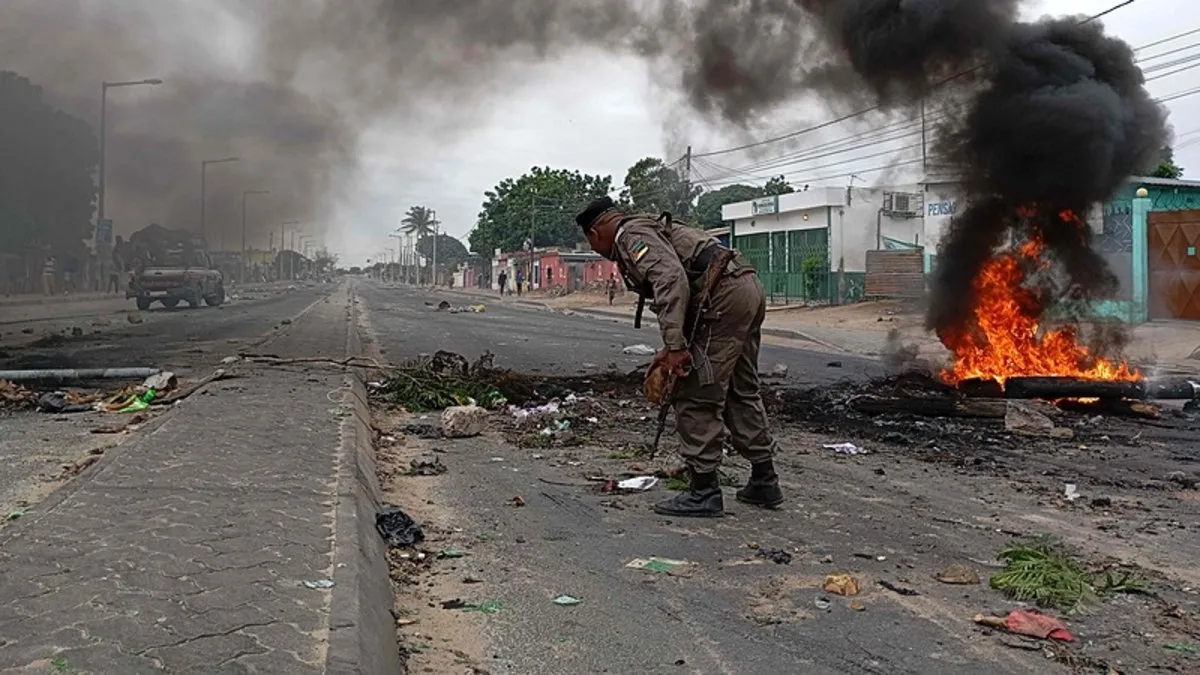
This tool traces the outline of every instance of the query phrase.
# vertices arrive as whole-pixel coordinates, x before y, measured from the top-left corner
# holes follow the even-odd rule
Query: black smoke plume
[[[1010,234],[1039,236],[1080,298],[1111,297],[1118,283],[1104,259],[1091,248],[1091,233],[1081,220],[1092,206],[1113,196],[1125,179],[1148,167],[1167,139],[1164,109],[1150,98],[1129,45],[1105,34],[1100,23],[1079,16],[1026,23],[1014,20],[1019,3],[1013,0],[802,0],[806,8],[820,15],[860,77],[882,103],[907,103],[927,94],[953,99],[956,104],[937,143],[937,152],[965,181],[967,207],[941,241],[927,325],[946,340],[954,340],[970,329],[974,299],[972,281]]]

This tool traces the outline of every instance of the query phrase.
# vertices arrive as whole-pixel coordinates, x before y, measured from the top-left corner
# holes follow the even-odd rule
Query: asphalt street
[[[140,313],[144,323],[130,325],[123,310],[104,326],[89,326],[86,335],[68,338],[60,332],[37,338],[32,345],[4,347],[0,352],[0,369],[142,367],[157,367],[174,371],[181,377],[203,375],[220,366],[221,359],[244,350],[254,350],[254,345],[326,295],[333,287],[319,286],[310,288],[302,286],[291,291],[276,289],[217,308],[154,310]],[[98,413],[51,415],[41,413],[0,411],[0,509],[4,514],[43,497],[63,480],[63,467],[124,442],[126,434],[91,434],[92,429],[121,421],[113,415]],[[55,303],[32,307],[6,307],[1,310],[9,316],[19,313],[28,317],[35,308],[40,320],[73,323],[83,307],[91,311],[82,316],[95,317],[115,310],[113,301],[102,300],[91,303]],[[119,387],[121,383],[107,383],[102,386]]]
[[[874,467],[856,467],[854,481],[867,484],[847,504],[822,501],[849,489],[837,478],[807,476],[792,460],[812,438],[783,438],[787,461],[785,484],[794,501],[778,513],[740,508],[727,490],[728,518],[717,521],[674,521],[649,514],[649,505],[670,493],[661,490],[616,500],[605,498],[580,480],[580,471],[597,471],[610,451],[604,444],[559,451],[515,447],[489,436],[467,441],[407,447],[413,452],[440,452],[451,469],[434,488],[398,489],[400,504],[416,503],[414,514],[432,521],[430,531],[463,533],[432,541],[434,548],[469,548],[473,555],[454,568],[460,575],[484,579],[484,584],[444,589],[472,602],[491,600],[506,606],[482,628],[492,659],[485,667],[491,672],[520,673],[901,673],[1032,672],[1008,656],[981,653],[971,642],[952,639],[939,616],[916,612],[871,593],[864,600],[869,611],[855,612],[847,598],[825,599],[819,589],[824,572],[854,567],[864,580],[872,577],[853,556],[886,550],[879,542],[867,543],[878,525],[859,511],[874,495]],[[418,290],[382,288],[367,283],[359,290],[373,334],[391,362],[444,348],[471,357],[491,350],[499,367],[570,374],[611,365],[630,370],[647,358],[622,356],[622,347],[635,343],[660,344],[655,332],[605,320],[492,303],[481,314],[435,312],[438,297]],[[879,372],[878,362],[840,357],[842,368],[830,368],[828,353],[766,346],[762,364],[788,364],[790,385],[819,384]],[[786,568],[763,563],[746,546],[803,547],[830,554],[826,565],[816,556]],[[685,578],[630,570],[626,564],[652,555],[697,563],[697,572]],[[566,609],[551,602],[558,593],[584,599],[578,608]],[[649,434],[651,423],[642,421],[633,434]],[[907,523],[902,536],[920,537]],[[527,507],[511,508],[516,494]]]
[[[497,367],[532,372],[574,374],[608,369],[612,366],[628,371],[649,361],[649,357],[623,355],[624,347],[643,344],[659,349],[662,342],[655,327],[636,329],[627,323],[608,318],[558,312],[520,304],[495,302],[401,287],[381,287],[375,284],[363,284],[360,290],[381,344],[392,360],[402,360],[438,350],[449,350],[473,359],[488,350],[496,355]],[[787,385],[816,385],[848,378],[859,379],[883,372],[879,361],[764,344],[759,366],[768,370],[775,364],[788,365]],[[455,305],[484,304],[484,313],[436,311],[437,303],[447,299]]]

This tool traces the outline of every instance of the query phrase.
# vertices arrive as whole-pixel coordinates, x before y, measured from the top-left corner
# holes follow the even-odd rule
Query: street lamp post
[[[244,191],[242,197],[242,231],[241,254],[241,282],[244,283],[248,267],[247,252],[247,197],[253,195],[264,195],[269,194],[269,191],[263,190],[252,190],[250,191]]]
[[[280,251],[280,256],[278,266],[278,273],[280,281],[284,278],[283,271],[283,257],[286,246],[286,226],[292,226],[299,225],[301,221],[286,221],[281,224]],[[290,261],[291,259],[289,255],[289,268],[293,267]]]
[[[227,158],[211,160],[202,160],[200,207],[200,212],[201,236],[206,238],[206,171],[208,166],[215,164],[219,164],[230,163],[239,161],[239,157],[227,157]]]
[[[107,93],[110,88],[130,87],[144,85],[161,85],[163,80],[155,78],[134,81],[102,82],[102,96],[100,118],[99,151],[100,151],[98,175],[97,221],[105,220],[106,178],[106,152],[107,142],[106,138],[107,116]]]

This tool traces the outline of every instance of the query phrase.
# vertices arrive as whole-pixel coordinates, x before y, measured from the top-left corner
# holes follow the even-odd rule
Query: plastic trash
[[[851,443],[839,443],[837,444],[827,444],[823,445],[823,448],[833,450],[839,454],[854,455],[861,455],[868,454],[867,450]]]
[[[1077,484],[1065,484],[1064,493],[1064,498],[1069,502],[1074,502],[1081,496],[1078,492]]]
[[[392,548],[410,547],[425,540],[421,526],[399,507],[388,507],[376,514],[376,529],[388,544]]]
[[[659,481],[658,477],[650,476],[640,476],[619,481],[616,486],[618,489],[634,491],[647,491],[654,487]]]
[[[157,396],[157,392],[153,388],[140,395],[130,403],[116,412],[121,413],[129,413],[138,412],[146,410]]]
[[[553,599],[554,604],[561,606],[572,606],[581,604],[581,600],[572,596],[563,594],[556,597]]]
[[[649,345],[643,344],[636,344],[625,347],[622,351],[624,355],[641,356],[651,356],[656,354],[657,350]]]
[[[313,589],[327,589],[331,588],[336,584],[331,580],[323,579],[312,581],[304,581],[303,585],[308,588]]]
[[[1030,609],[1012,611],[1005,617],[996,617],[979,614],[974,617],[975,623],[989,627],[1002,629],[1014,634],[1027,636],[1045,640],[1049,639],[1070,642],[1074,642],[1075,638],[1069,631],[1064,623],[1058,619]]]

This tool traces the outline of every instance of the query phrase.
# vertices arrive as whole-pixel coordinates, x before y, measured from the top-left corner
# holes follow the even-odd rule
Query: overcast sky
[[[363,173],[340,203],[327,243],[348,264],[358,264],[397,244],[388,238],[409,206],[419,204],[435,209],[446,232],[465,241],[481,205],[483,192],[506,177],[516,177],[536,164],[610,175],[619,186],[630,163],[649,155],[676,160],[690,143],[699,154],[742,144],[747,138],[708,125],[666,104],[643,64],[636,59],[583,53],[556,62],[528,68],[508,94],[495,99],[490,114],[466,127],[437,134],[407,133],[404,127],[381,123],[365,136]],[[783,173],[794,185],[846,184],[854,172],[856,185],[911,182],[919,176],[919,165],[882,170],[883,165],[911,160],[919,154],[919,140],[900,126],[894,140],[895,158],[879,156],[878,148],[856,149],[843,141],[866,132],[861,125],[804,137],[797,146],[764,146],[755,157],[736,153],[700,158],[694,178],[715,188],[751,176]],[[1195,0],[1140,0],[1105,17],[1106,29],[1136,47],[1200,27],[1200,3]],[[1200,94],[1168,103],[1177,139],[1176,161],[1188,170],[1184,177],[1200,177]],[[1028,18],[1049,14],[1094,14],[1116,5],[1118,0],[1042,0],[1029,3]],[[1144,68],[1161,67],[1159,74],[1172,71],[1169,62],[1192,52],[1155,57],[1165,51],[1200,45],[1200,33],[1138,52]],[[1161,77],[1148,83],[1152,96],[1161,97],[1200,86],[1199,68]],[[833,116],[818,109],[798,109],[779,113],[778,133],[801,129]],[[844,152],[802,152],[818,143],[834,149],[852,147]],[[873,120],[876,127],[896,122]],[[597,95],[596,85],[604,86],[604,95]]]

